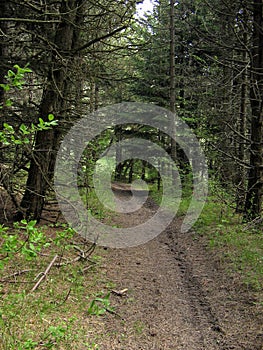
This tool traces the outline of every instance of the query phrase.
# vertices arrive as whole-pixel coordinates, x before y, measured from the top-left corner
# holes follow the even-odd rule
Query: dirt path
[[[167,349],[180,350],[221,350],[234,349],[257,350],[263,349],[262,306],[257,306],[253,292],[245,291],[235,279],[225,274],[222,266],[206,247],[201,237],[195,238],[195,233],[179,234],[179,227],[180,223],[178,218],[160,236],[144,245],[139,247],[121,250],[107,249],[107,263],[103,267],[105,275],[114,285],[115,290],[129,289],[125,295],[119,296],[112,293],[111,301],[120,317],[108,314],[101,320],[98,326],[98,338],[97,342],[99,349],[152,350],[163,350]],[[114,218],[114,223],[124,227],[137,225],[155,212],[156,206],[150,199],[142,209],[132,214],[121,214]],[[129,192],[119,189],[118,194],[124,200],[129,196]]]

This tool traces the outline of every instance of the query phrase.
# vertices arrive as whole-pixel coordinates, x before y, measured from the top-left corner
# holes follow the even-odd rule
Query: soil
[[[107,313],[95,327],[98,337],[96,342],[100,349],[157,350],[173,349],[180,350],[228,350],[233,349],[258,350],[263,349],[263,327],[262,304],[256,302],[258,296],[255,292],[244,288],[237,274],[231,274],[226,272],[224,264],[207,246],[207,238],[196,235],[193,231],[186,234],[179,233],[181,220],[177,218],[172,223],[161,235],[144,245],[127,249],[107,249],[106,256],[107,262],[102,266],[107,278],[114,283],[114,290],[111,294],[111,303],[115,308],[116,314]],[[132,214],[120,214],[113,218],[114,223],[126,227],[134,226],[154,214],[157,205],[149,198],[143,207]],[[116,188],[116,192],[121,199],[127,200],[131,193],[125,188]],[[127,293],[118,292],[126,289]]]
[[[238,273],[228,272],[225,263],[217,253],[209,248],[207,236],[198,235],[193,231],[183,234],[179,233],[182,219],[176,218],[164,232],[146,244],[136,247],[124,249],[117,249],[105,248],[103,252],[103,261],[100,272],[112,286],[110,300],[115,312],[107,312],[104,316],[92,317],[83,312],[79,320],[81,325],[87,332],[88,339],[95,339],[98,349],[109,350],[164,350],[168,349],[175,350],[263,350],[263,305],[259,301],[263,295],[258,292],[245,288]],[[144,222],[155,213],[159,207],[149,198],[142,208],[132,213],[115,215],[112,219],[113,224],[124,227],[132,227]],[[116,195],[123,200],[128,200],[131,194],[130,189],[123,185],[114,188]],[[87,350],[87,346],[80,345],[76,350]],[[54,220],[59,215],[55,209],[52,213]]]

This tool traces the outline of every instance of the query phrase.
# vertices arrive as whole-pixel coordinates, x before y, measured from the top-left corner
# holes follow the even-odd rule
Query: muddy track
[[[168,230],[173,242],[173,249],[177,263],[180,269],[181,277],[191,310],[192,317],[191,324],[204,330],[209,324],[209,330],[204,336],[204,349],[216,349],[225,350],[232,349],[263,350],[262,315],[254,305],[256,300],[253,291],[245,290],[240,283],[236,282],[234,276],[230,276],[225,269],[218,257],[214,256],[211,250],[207,249],[205,240],[191,232],[184,234],[180,234],[178,227],[180,220],[176,220],[173,224],[172,230]]]
[[[204,292],[202,283],[199,275],[195,274],[192,264],[192,261],[188,260],[187,251],[182,251],[178,243],[178,239],[173,239],[173,246],[175,247],[173,250],[177,264],[179,268],[183,289],[182,292],[189,306],[188,325],[200,332],[200,349],[221,349],[222,340],[224,336],[224,332],[221,326],[216,313],[212,306],[206,297],[206,293]],[[178,231],[172,233],[173,235],[178,234]],[[198,264],[197,259],[194,264]],[[205,333],[201,331],[205,329]]]
[[[121,297],[112,293],[112,302],[119,316],[107,315],[97,327],[97,334],[103,335],[97,343],[100,349],[151,350],[228,350],[232,349],[259,350],[263,349],[262,315],[252,301],[249,305],[248,300],[253,300],[253,293],[242,289],[225,272],[217,258],[206,248],[205,241],[202,237],[196,238],[193,232],[185,234],[180,233],[180,219],[176,219],[161,235],[144,245],[127,249],[107,249],[106,256],[107,262],[103,267],[103,271],[109,280],[113,283],[116,290],[128,289],[128,293]],[[142,222],[154,214],[157,208],[153,201],[148,200],[143,208],[131,214],[121,214],[113,218],[113,223],[126,227],[130,227]],[[118,196],[125,200],[130,195],[129,191],[122,191],[118,188]]]

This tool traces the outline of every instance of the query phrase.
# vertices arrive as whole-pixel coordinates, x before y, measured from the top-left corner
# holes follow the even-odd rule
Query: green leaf
[[[8,107],[12,106],[12,102],[9,98],[7,101],[6,99],[5,105]]]
[[[8,78],[13,77],[16,75],[12,70],[8,70],[8,75],[7,76]]]
[[[55,117],[54,116],[53,114],[49,114],[48,116],[48,120],[51,121],[53,121]]]
[[[37,221],[36,220],[32,220],[26,224],[28,225],[26,226],[30,227],[34,227],[36,225]]]
[[[7,92],[8,91],[10,90],[10,85],[8,84],[0,84],[0,87],[4,89],[3,90]]]
[[[28,64],[23,68],[16,64],[15,66],[14,64],[14,68],[17,69],[17,74],[25,75],[23,74],[27,73],[31,73],[33,71],[29,68],[27,68],[29,64]]]
[[[23,135],[27,135],[31,133],[30,132],[28,128],[25,124],[21,124],[19,128],[20,130],[23,134]]]
[[[4,127],[8,132],[13,134],[14,132],[14,130],[12,126],[6,123],[3,124]]]

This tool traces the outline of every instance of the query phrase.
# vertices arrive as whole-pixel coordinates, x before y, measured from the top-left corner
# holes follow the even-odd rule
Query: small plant
[[[66,249],[67,249],[72,245],[66,245],[68,246],[64,247],[66,241],[69,241],[74,236],[75,232],[71,227],[67,227],[62,231],[60,231],[60,230],[56,232],[56,236],[53,240],[53,243],[57,246],[59,247],[62,246]]]
[[[114,313],[114,309],[110,304],[110,299],[109,301],[110,296],[110,292],[103,298],[97,297],[91,301],[90,305],[87,311],[89,315],[93,315],[100,316],[106,313],[107,312]]]
[[[25,125],[24,123],[21,123],[17,129],[11,125],[7,123],[3,123],[3,127],[0,133],[0,141],[4,146],[21,145],[30,143],[30,135],[32,135],[37,131],[41,131],[49,129],[57,125],[57,121],[54,118],[54,114],[48,114],[48,121],[44,121],[41,117],[38,120],[38,124]],[[24,78],[25,74],[32,73],[31,69],[29,69],[27,65],[23,68],[18,65],[14,65],[15,71],[9,69],[5,78],[7,82],[0,85],[0,87],[6,92],[10,92],[11,89],[20,90],[22,89],[25,83]],[[2,106],[0,104],[0,109],[11,107],[13,103],[11,99],[7,99]]]
[[[18,346],[18,350],[30,350],[34,349],[38,346],[38,342],[33,341],[32,339],[29,339],[27,340],[22,344]]]
[[[143,322],[139,320],[137,321],[135,321],[133,326],[135,331],[138,335],[141,335],[143,333],[145,326]]]
[[[47,342],[45,342],[45,348],[50,349],[52,349],[55,345],[56,347],[58,342],[59,343],[65,336],[67,332],[67,328],[64,326],[60,325],[58,326],[51,326],[49,327],[45,336],[45,337],[47,340]]]
[[[14,223],[15,232],[9,232],[9,229],[1,225],[0,230],[2,241],[0,248],[0,253],[3,257],[0,261],[0,269],[2,269],[9,258],[13,257],[15,254],[20,253],[24,256],[26,260],[31,260],[37,256],[37,255],[43,248],[48,246],[49,244],[43,232],[35,227],[37,221],[33,220],[28,222],[25,220],[23,220],[19,223]]]

